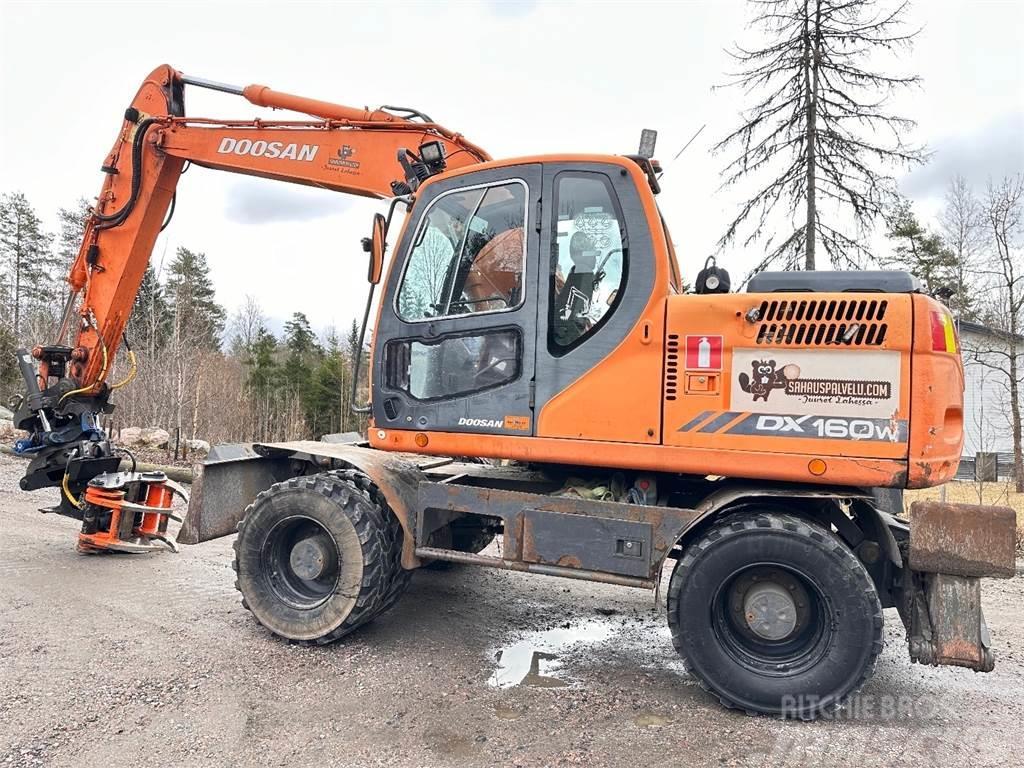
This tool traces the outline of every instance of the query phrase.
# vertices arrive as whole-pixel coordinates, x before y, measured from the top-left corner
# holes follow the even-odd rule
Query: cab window
[[[385,379],[388,387],[405,392],[418,400],[430,400],[462,396],[506,384],[518,378],[521,372],[522,344],[519,329],[501,329],[473,334],[445,337],[436,341],[404,340],[388,342],[385,356]]]
[[[616,309],[624,289],[628,264],[628,244],[623,216],[609,179],[601,173],[568,172],[556,175],[554,204],[556,213],[551,240],[551,258],[549,278],[549,326],[548,346],[553,355],[561,355],[580,345],[603,325]]]
[[[420,224],[396,300],[397,313],[406,322],[515,309],[523,302],[523,277],[525,264],[524,225],[526,218],[526,184],[515,180],[494,185],[454,191],[442,195],[432,203]]]

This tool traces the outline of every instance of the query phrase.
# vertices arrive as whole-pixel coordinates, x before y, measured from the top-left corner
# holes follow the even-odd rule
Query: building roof
[[[961,334],[968,333],[982,336],[998,338],[1003,335],[1002,332],[983,324],[965,320],[958,320],[957,325],[958,329]],[[1018,334],[1017,339],[1024,342],[1024,335]]]

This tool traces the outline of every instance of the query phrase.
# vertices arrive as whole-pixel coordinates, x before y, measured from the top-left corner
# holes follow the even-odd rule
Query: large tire
[[[868,679],[883,643],[881,604],[870,576],[848,547],[828,530],[814,523],[779,512],[728,517],[688,546],[673,571],[668,592],[668,617],[675,648],[685,660],[688,671],[725,705],[754,713],[811,719],[836,707]]]
[[[322,644],[337,640],[394,605],[408,583],[410,573],[401,568],[402,531],[380,493],[363,474],[352,471],[340,471],[295,478],[276,484],[256,497],[239,524],[233,566],[237,573],[236,587],[242,592],[244,606],[271,632],[287,639]]]

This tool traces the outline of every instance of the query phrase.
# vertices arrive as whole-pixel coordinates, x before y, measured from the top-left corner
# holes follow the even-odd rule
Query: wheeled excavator
[[[325,643],[344,637],[396,603],[415,568],[441,561],[657,590],[668,562],[667,613],[674,645],[697,680],[729,707],[808,719],[839,705],[868,678],[882,645],[883,609],[897,608],[913,661],[991,671],[994,660],[980,604],[980,578],[1014,575],[1014,518],[1009,509],[917,502],[908,512],[881,501],[882,492],[939,485],[954,477],[963,443],[963,371],[953,317],[902,272],[763,272],[734,293],[727,272],[709,261],[686,292],[668,229],[656,203],[660,175],[649,131],[635,155],[554,154],[494,160],[481,148],[415,109],[348,107],[253,86],[242,88],[188,76],[162,65],[148,76],[124,114],[114,146],[102,163],[103,183],[69,276],[71,294],[57,338],[19,355],[27,390],[15,423],[30,434],[16,448],[30,459],[21,488],[60,488],[58,511],[81,521],[80,549],[143,551],[167,543],[175,488],[163,474],[125,471],[103,425],[118,385],[109,376],[154,242],[174,204],[176,184],[186,164],[385,200],[363,244],[369,262],[364,332],[379,288],[370,347],[369,433],[290,442],[216,446],[198,469],[177,543],[191,544],[236,533],[234,565],[244,604],[270,632],[293,641]],[[287,119],[204,119],[185,114],[188,88],[209,88],[296,115]]]

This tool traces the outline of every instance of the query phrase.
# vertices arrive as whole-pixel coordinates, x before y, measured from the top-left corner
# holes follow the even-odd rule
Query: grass
[[[954,481],[942,486],[925,489],[906,491],[904,495],[904,505],[908,510],[910,504],[915,501],[932,500],[941,500],[943,489],[945,493],[945,501],[953,503],[980,504],[1011,507],[1017,514],[1017,547],[1019,552],[1024,552],[1024,493],[1016,493],[1012,482],[995,482],[980,484],[974,482]]]

